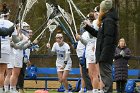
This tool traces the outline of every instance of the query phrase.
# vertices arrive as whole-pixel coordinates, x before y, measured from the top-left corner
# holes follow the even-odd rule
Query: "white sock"
[[[10,86],[10,91],[16,91],[16,86]]]
[[[92,90],[87,90],[87,93],[93,93]]]
[[[4,84],[4,88],[5,92],[9,91],[9,86],[5,85]]]
[[[1,89],[0,87],[0,93],[3,93],[4,92],[2,87]]]
[[[94,93],[98,93],[98,89],[93,89],[92,92]]]
[[[65,92],[68,92],[67,88],[66,90],[65,88]]]
[[[84,88],[79,89],[82,91],[84,91]]]

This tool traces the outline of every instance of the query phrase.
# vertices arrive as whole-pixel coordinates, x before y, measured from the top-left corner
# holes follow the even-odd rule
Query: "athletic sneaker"
[[[85,93],[93,93],[93,91],[91,90],[89,90]]]
[[[77,93],[84,93],[84,90],[81,90]]]
[[[93,89],[92,92],[94,93],[98,93],[98,89]]]

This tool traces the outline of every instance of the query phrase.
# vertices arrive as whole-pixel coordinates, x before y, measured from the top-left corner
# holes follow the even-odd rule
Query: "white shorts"
[[[23,64],[22,59],[24,58],[22,56],[16,55],[15,58],[14,67],[22,68]]]
[[[23,64],[22,60],[23,62],[23,51],[21,50],[15,50],[15,62],[13,63],[14,67],[22,68]]]
[[[64,63],[60,63],[56,62],[57,72],[61,71],[68,70],[70,71],[72,66],[72,63],[68,62],[66,66]]]
[[[15,58],[15,53],[12,51],[11,50],[10,57],[10,62],[7,66],[7,68],[14,68]]]
[[[2,53],[1,54],[0,63],[3,63],[8,64],[10,61],[10,54]]]

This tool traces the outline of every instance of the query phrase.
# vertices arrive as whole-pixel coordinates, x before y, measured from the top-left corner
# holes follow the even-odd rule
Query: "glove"
[[[123,50],[120,52],[120,56],[121,54],[124,58],[125,55],[125,52]]]
[[[39,50],[39,46],[35,44],[33,47],[34,50],[37,51]]]

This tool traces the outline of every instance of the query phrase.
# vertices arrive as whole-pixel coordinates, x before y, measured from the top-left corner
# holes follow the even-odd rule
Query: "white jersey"
[[[94,20],[92,24],[94,29],[98,31],[99,29],[98,25],[97,24],[97,20],[98,19]]]
[[[11,54],[10,53],[10,40],[9,36],[1,36],[1,53]],[[14,25],[13,24],[13,23],[8,20],[0,19],[0,28],[4,27],[5,28],[9,28]]]
[[[78,43],[76,51],[78,57],[82,57],[84,52],[85,46],[82,42],[81,44],[81,41],[78,41]],[[87,43],[89,39],[89,33],[86,31],[82,34],[81,38],[85,40],[86,40]]]
[[[99,27],[97,25],[97,20],[95,20],[92,22],[92,26],[97,32],[99,29]],[[87,41],[92,42],[96,41],[97,38],[93,36],[92,36],[89,34],[90,39]]]
[[[56,63],[63,64],[64,64],[65,58],[66,53],[70,53],[70,48],[68,44],[64,42],[65,43],[61,46],[58,46],[60,45],[56,42],[53,44],[52,51],[56,52],[57,56]],[[72,63],[71,58],[69,58],[68,63]]]

